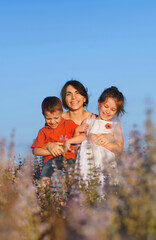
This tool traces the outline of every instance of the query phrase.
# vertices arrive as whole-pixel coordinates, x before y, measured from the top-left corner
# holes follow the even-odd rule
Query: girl
[[[79,162],[79,167],[80,173],[83,179],[88,181],[90,172],[90,166],[88,158],[92,158],[96,169],[100,170],[101,173],[99,175],[101,183],[103,180],[103,176],[102,172],[105,170],[108,165],[112,164],[116,164],[115,159],[117,154],[120,153],[123,147],[123,138],[122,133],[119,122],[110,121],[116,116],[118,117],[121,113],[124,113],[124,97],[122,93],[115,87],[111,87],[103,91],[101,95],[98,100],[98,105],[99,113],[97,119],[91,119],[89,118],[83,121],[88,124],[88,128],[86,132],[72,138],[66,141],[67,150],[70,150],[70,144],[82,143],[79,152],[77,160],[77,165]],[[99,140],[101,145],[99,145]]]

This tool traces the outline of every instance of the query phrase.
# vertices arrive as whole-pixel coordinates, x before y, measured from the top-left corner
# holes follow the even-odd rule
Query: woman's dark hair
[[[104,102],[108,97],[109,99],[109,97],[114,99],[116,101],[117,107],[117,116],[122,113],[122,115],[125,111],[124,109],[125,99],[123,95],[118,89],[117,87],[113,86],[112,87],[105,89],[102,93],[98,100],[99,104],[100,103]]]
[[[51,112],[52,113],[56,111],[61,111],[63,112],[61,100],[57,97],[53,96],[49,96],[51,97],[46,97],[43,101],[41,106],[42,108],[42,114],[45,115],[45,111]]]
[[[66,103],[66,90],[69,85],[73,86],[80,94],[86,98],[86,100],[83,105],[83,106],[87,106],[89,101],[88,96],[87,90],[83,85],[83,84],[76,80],[69,80],[69,82],[68,80],[62,88],[61,93],[62,104],[65,109],[69,109],[69,108]]]

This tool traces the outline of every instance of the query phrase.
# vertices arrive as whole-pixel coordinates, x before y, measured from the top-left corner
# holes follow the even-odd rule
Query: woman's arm
[[[47,156],[52,154],[46,149],[37,147],[36,147],[35,146],[32,150],[33,154],[39,156]]]
[[[65,153],[63,146],[63,143],[57,142],[49,142],[44,144],[43,149],[44,149],[50,152],[50,155],[55,156],[53,157],[59,156],[60,156],[60,155]]]
[[[105,147],[109,150],[116,153],[120,153],[122,151],[124,143],[123,138],[122,131],[120,125],[121,124],[117,124],[114,130],[112,142],[111,140],[107,143],[106,143],[104,147]]]
[[[88,123],[87,125],[86,118],[79,126],[75,128],[74,135],[72,138],[68,139],[65,143],[65,149],[69,151],[71,151],[70,146],[71,144],[75,145],[73,144],[79,144],[83,142],[85,140],[86,136],[86,132],[88,128]]]
[[[87,119],[83,120],[81,124],[77,127],[76,127],[74,132],[74,136],[78,136],[82,133],[86,133],[87,129],[88,129],[88,125],[86,121],[86,120]]]
[[[123,141],[121,142],[122,141],[118,142],[110,142],[104,145],[104,147],[111,151],[115,153],[120,153],[122,151],[123,147]]]
[[[119,124],[118,123],[116,127],[115,127],[113,136],[109,134],[104,133],[98,134],[91,134],[89,137],[89,138],[91,141],[91,142],[95,143],[100,146],[102,146],[106,148],[111,151],[116,152],[121,152],[123,148],[123,138],[121,128]]]

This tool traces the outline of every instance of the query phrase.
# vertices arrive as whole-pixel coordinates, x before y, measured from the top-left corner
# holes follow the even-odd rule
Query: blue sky
[[[44,119],[41,113],[41,102],[45,97],[55,95],[59,97],[61,88],[67,80],[74,79],[81,81],[88,89],[90,100],[88,110],[97,113],[97,100],[102,91],[106,88],[112,86],[116,86],[122,91],[126,98],[126,113],[121,119],[124,138],[126,147],[129,132],[135,123],[142,132],[145,118],[146,98],[151,98],[151,106],[154,110],[153,117],[153,122],[156,123],[156,116],[155,112],[156,100],[156,85],[155,81],[156,77],[156,1],[132,0],[93,0],[65,0],[48,0],[42,1],[38,0],[16,1],[1,0],[0,5],[0,107],[1,111],[0,124],[0,139],[5,138],[8,145],[12,129],[15,128],[16,132],[15,140],[16,144],[16,154],[20,153],[24,156],[30,150],[30,146],[38,131],[44,124]]]

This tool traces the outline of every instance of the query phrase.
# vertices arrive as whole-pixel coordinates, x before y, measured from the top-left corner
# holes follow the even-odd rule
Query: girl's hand
[[[51,154],[52,155],[55,157],[57,156],[61,156],[60,155],[65,153],[63,146],[63,143],[57,142],[48,142],[50,143],[46,143],[45,146],[46,148]]]

